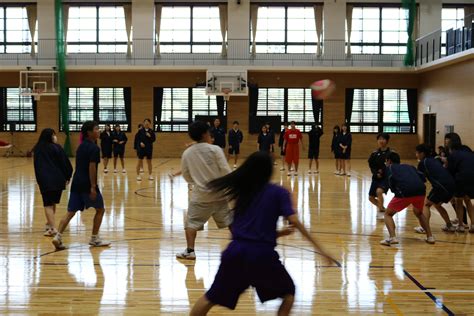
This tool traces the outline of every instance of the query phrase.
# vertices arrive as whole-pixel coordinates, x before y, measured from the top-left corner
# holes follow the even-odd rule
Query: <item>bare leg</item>
[[[138,159],[136,169],[137,176],[141,175],[140,174],[140,170],[143,166],[143,161],[142,159]]]
[[[54,228],[55,226],[55,206],[47,206],[43,209],[45,210],[45,215],[47,223],[51,228]]]
[[[122,169],[125,169],[124,164],[124,158],[122,157],[120,157],[120,161],[121,163]]]
[[[468,197],[470,196],[465,196],[464,198],[464,202],[467,208],[467,212],[469,216],[471,222],[471,226],[474,225],[474,209],[470,198]]]
[[[151,159],[147,159],[148,172],[150,176],[151,174],[152,176],[152,161]]]
[[[418,219],[420,224],[425,231],[427,236],[428,237],[432,237],[432,234],[430,226],[426,218],[421,210],[414,208],[413,210]]]
[[[317,173],[319,170],[319,160],[317,159],[315,159],[316,169]]]
[[[383,189],[379,188],[376,190],[377,196],[377,206],[380,212],[384,210],[384,199],[383,195],[384,193]]]
[[[390,209],[386,209],[384,219],[386,226],[390,236],[390,238],[392,238],[396,237],[395,230],[395,224],[393,218],[393,217],[396,213],[395,211]]]
[[[117,158],[119,157],[114,157],[113,163],[114,165],[114,169],[117,169]]]
[[[295,163],[294,161],[295,172],[298,172],[299,162],[300,161],[296,161]]]
[[[236,154],[235,153],[234,160],[234,164],[237,165],[238,160],[238,156],[240,155]]]
[[[340,163],[341,167],[340,166],[342,173],[342,174],[346,174],[346,160],[344,160],[342,159]]]
[[[434,204],[434,206],[437,210],[445,222],[448,227],[452,226],[452,224],[450,220],[449,216],[446,210],[442,205],[441,203],[437,204]],[[429,221],[430,217],[427,217],[428,223]]]
[[[348,160],[345,160],[345,169],[346,173],[350,174],[351,170],[351,163],[350,159],[346,159]]]
[[[207,315],[208,311],[216,304],[211,303],[207,298],[205,295],[202,295],[194,305],[190,313],[190,316],[196,316]]]
[[[309,159],[309,171],[311,171],[313,159]]]
[[[102,221],[105,211],[104,209],[96,209],[96,213],[94,217],[92,235],[96,235],[100,232],[99,231]]]
[[[294,296],[292,295],[286,295],[283,299],[277,314],[279,316],[286,316],[290,314],[294,301]]]
[[[104,159],[103,157],[104,165],[104,169],[107,169],[108,164],[108,160],[109,160],[106,156]]]
[[[338,159],[335,159],[335,165],[336,171],[339,171],[339,163]]]
[[[456,213],[459,224],[460,225],[462,226],[463,224],[464,216],[463,199],[464,198],[455,198],[455,205]]]
[[[281,162],[282,168],[284,171],[285,167],[285,156],[281,156]]]
[[[58,231],[61,235],[67,227],[71,219],[75,216],[76,212],[72,212],[68,211],[61,220],[58,227]]]
[[[186,228],[185,231],[187,246],[187,248],[192,249],[194,249],[195,245],[195,240],[197,235],[197,231],[193,229],[189,228]]]

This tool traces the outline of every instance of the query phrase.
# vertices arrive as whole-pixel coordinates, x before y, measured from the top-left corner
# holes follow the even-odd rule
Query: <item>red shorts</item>
[[[289,143],[286,147],[285,157],[285,161],[289,164],[293,163],[297,164],[299,161],[299,145],[298,143],[294,144]]]
[[[415,209],[422,211],[425,203],[425,196],[423,195],[424,196],[419,196],[409,197],[403,198],[395,197],[392,199],[387,207],[389,209],[399,212],[403,210],[409,206],[409,205],[413,205]]]

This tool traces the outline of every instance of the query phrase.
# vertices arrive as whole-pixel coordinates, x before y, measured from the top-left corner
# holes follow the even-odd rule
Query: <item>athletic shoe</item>
[[[319,174],[319,171],[317,170],[312,173],[316,174]]]
[[[142,181],[142,178],[139,174],[136,179],[138,181]]]
[[[60,233],[57,233],[53,239],[52,242],[56,249],[57,250],[62,250],[66,249],[66,247],[63,243],[62,241],[62,237]]]
[[[378,214],[377,212],[377,220],[384,220],[384,214],[379,212]]]
[[[287,175],[289,177],[292,175],[291,172],[288,172]]]
[[[154,177],[151,175],[149,175],[148,180],[152,181],[153,179],[154,181]]]
[[[308,170],[308,174],[311,174],[313,172],[310,170]]]
[[[126,169],[122,169],[122,173],[125,174],[126,173]]]
[[[428,237],[424,240],[429,244],[435,244],[435,238],[432,236]]]
[[[47,237],[53,237],[55,236],[57,232],[56,229],[52,228],[50,228],[46,231],[45,231],[43,235]]]
[[[393,244],[398,244],[399,242],[397,238],[395,237],[390,237],[392,238],[385,239],[381,241],[380,242],[381,245],[389,246]]]
[[[348,173],[346,173],[347,178],[348,177],[351,177],[351,175],[349,171]]]
[[[281,166],[280,171],[285,171],[285,169],[286,168],[282,167]]]
[[[443,230],[441,231],[448,232],[454,232],[456,231],[456,227],[455,227],[452,225],[448,227],[447,225],[443,225],[441,229]]]
[[[337,175],[343,176],[347,175],[346,174],[342,172]]]
[[[105,247],[110,246],[111,242],[109,241],[103,240],[97,235],[93,236],[91,236],[91,238],[89,242],[89,246],[90,245],[94,247]]]
[[[140,173],[144,173],[144,169],[142,167],[140,170]]]
[[[233,169],[236,169],[237,167],[237,165],[235,163],[233,166]]]
[[[276,162],[274,162],[274,165],[278,165],[278,163]]]
[[[176,258],[180,259],[195,260],[196,258],[196,256],[194,251],[190,252],[189,253],[187,249],[180,253],[178,253],[176,254]]]
[[[118,172],[117,169],[114,169],[114,173],[117,173]]]
[[[45,234],[51,227],[49,224],[45,224],[44,231]]]
[[[421,234],[426,234],[426,232],[422,227],[418,226],[419,227],[415,227],[414,230],[416,233]]]
[[[108,173],[108,169],[104,169],[104,173],[108,174],[106,173]]]
[[[298,176],[298,173],[296,172],[294,172],[294,176]]]
[[[339,174],[339,170],[336,170],[335,169],[334,174],[338,175],[336,174]]]
[[[465,233],[465,230],[464,225],[458,225],[456,228],[456,232],[461,233]]]

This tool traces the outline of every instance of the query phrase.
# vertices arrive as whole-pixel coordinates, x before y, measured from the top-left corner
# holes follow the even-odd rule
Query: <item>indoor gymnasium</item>
[[[205,0],[95,0],[0,0],[0,314],[18,315],[474,315],[474,152],[474,80],[474,0]]]

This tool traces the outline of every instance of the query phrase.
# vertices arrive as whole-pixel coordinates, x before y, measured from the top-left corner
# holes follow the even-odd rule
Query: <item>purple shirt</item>
[[[249,207],[241,214],[236,213],[231,227],[234,240],[241,240],[250,241],[268,244],[273,247],[276,247],[277,232],[276,234],[277,222],[280,216],[288,217],[295,213],[292,204],[290,194],[287,190],[282,187],[272,184],[267,184],[256,196]]]

